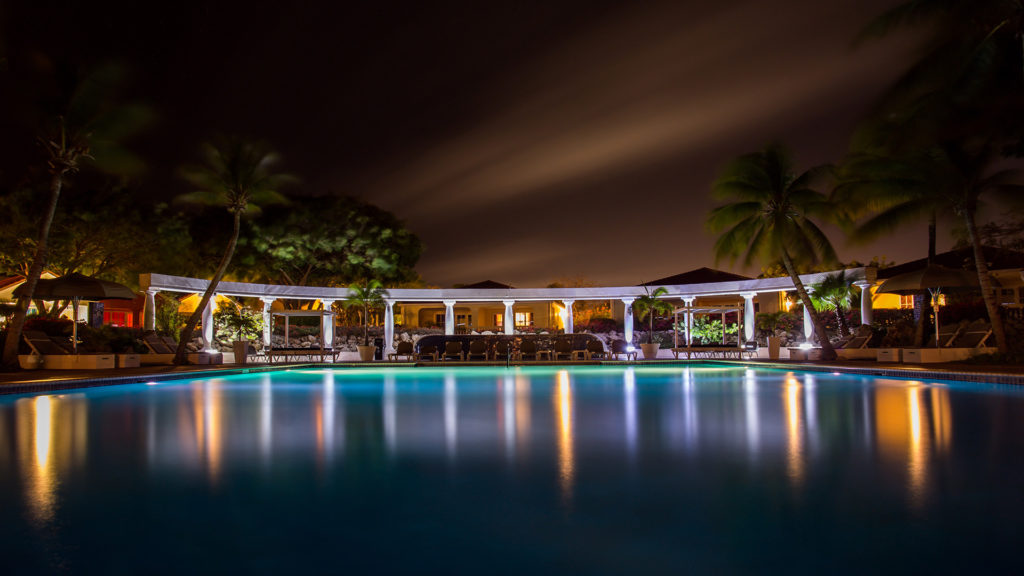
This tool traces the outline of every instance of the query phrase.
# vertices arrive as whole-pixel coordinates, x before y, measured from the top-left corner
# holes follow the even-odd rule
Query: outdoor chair
[[[452,359],[456,359],[459,361],[463,361],[465,357],[462,347],[462,343],[458,341],[450,341],[445,343],[445,350],[441,360],[445,361]]]
[[[992,334],[991,325],[983,321],[979,321],[970,324],[961,331],[955,337],[948,345],[952,348],[966,348],[970,349],[977,348],[983,348],[987,346],[986,342]]]
[[[467,361],[476,358],[482,357],[483,360],[488,360],[488,348],[486,342],[482,339],[475,339],[470,342],[469,351],[466,356]]]
[[[563,357],[567,360],[572,360],[573,353],[572,344],[569,340],[556,340],[554,344],[553,358],[557,361]]]
[[[941,326],[938,332],[938,338],[936,339],[933,333],[931,338],[928,338],[925,347],[931,348],[940,347],[944,348],[953,346],[954,341],[962,334],[963,328],[960,324],[952,324],[945,326]]]
[[[602,359],[607,359],[608,355],[602,342],[598,340],[588,340],[585,352],[585,357],[587,360]]]
[[[438,350],[436,346],[432,345],[421,345],[419,351],[415,355],[415,359],[420,360],[420,359],[425,360],[438,361]]]
[[[493,358],[496,360],[501,359],[510,360],[513,354],[512,349],[512,343],[508,340],[499,340],[494,344]]]
[[[170,346],[160,337],[155,334],[150,334],[143,337],[143,342],[152,354],[174,354],[176,351],[176,343],[172,346]]]
[[[629,351],[626,342],[622,340],[613,341],[610,354],[613,359],[618,359],[620,355],[625,355],[627,361],[631,360],[635,361],[637,358],[637,351]]]
[[[520,360],[525,360],[528,356],[537,361],[538,357],[538,353],[536,341],[531,339],[524,339],[521,344],[518,356]]]
[[[414,347],[412,341],[400,341],[394,351],[388,354],[388,359],[392,361],[396,361],[400,358],[411,360],[415,360]]]
[[[50,336],[41,331],[30,330],[22,331],[22,336],[33,352],[39,356],[52,355],[69,355],[71,352],[62,346]]]

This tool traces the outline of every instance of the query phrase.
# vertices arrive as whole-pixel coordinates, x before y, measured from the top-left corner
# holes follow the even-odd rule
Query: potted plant
[[[652,292],[645,287],[646,294],[639,297],[634,301],[633,306],[637,316],[640,321],[648,320],[649,324],[647,343],[640,344],[645,359],[653,359],[657,358],[660,343],[655,341],[653,334],[654,317],[660,313],[667,314],[673,311],[672,304],[659,298],[668,292],[665,287],[658,287]]]
[[[757,317],[757,324],[760,334],[766,338],[769,354],[769,359],[774,360],[778,360],[781,346],[781,337],[778,336],[778,331],[786,313],[784,310],[770,313],[760,313]]]
[[[384,299],[388,293],[377,280],[368,280],[361,283],[355,283],[349,286],[349,294],[344,304],[346,307],[355,308],[360,311],[364,334],[362,345],[357,345],[360,360],[365,362],[373,360],[376,347],[370,344],[368,333],[369,317],[370,310],[379,309],[385,305]]]
[[[226,330],[232,342],[232,347],[236,364],[245,364],[248,353],[249,341],[257,338],[262,328],[262,315],[230,300],[227,305],[223,305],[214,315],[214,323],[218,330]]]

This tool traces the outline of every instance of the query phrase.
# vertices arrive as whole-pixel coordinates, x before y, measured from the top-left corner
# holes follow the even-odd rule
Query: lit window
[[[533,312],[515,312],[515,326],[520,327],[526,327],[533,326]]]
[[[504,315],[499,313],[494,315],[494,326],[499,327],[503,327],[504,317]]]
[[[902,309],[910,309],[914,308],[914,295],[900,295],[900,302],[899,307]]]

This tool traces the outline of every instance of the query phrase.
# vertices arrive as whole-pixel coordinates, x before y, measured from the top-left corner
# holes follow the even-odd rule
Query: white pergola
[[[538,301],[561,302],[566,308],[565,333],[573,332],[572,304],[578,300],[618,300],[624,304],[624,338],[630,347],[633,342],[633,320],[632,303],[649,289],[642,286],[622,286],[618,287],[474,289],[388,289],[385,300],[384,337],[386,352],[391,351],[394,335],[394,303],[442,303],[445,307],[445,334],[455,334],[454,306],[459,302],[502,302],[505,307],[503,326],[506,334],[514,334],[513,307],[516,302]],[[760,294],[794,290],[794,285],[790,277],[779,277],[710,283],[663,286],[667,291],[663,298],[668,300],[677,299],[691,306],[698,297],[725,296],[742,296],[744,300],[744,332],[748,340],[752,339],[754,331],[754,297]],[[324,310],[329,310],[334,302],[346,299],[350,294],[348,288],[275,285],[225,281],[218,284],[217,295],[259,298],[263,303],[264,326],[269,326],[271,306],[278,299],[320,301]],[[203,294],[208,286],[208,280],[158,274],[140,274],[140,285],[147,294],[144,317],[145,329],[155,330],[155,297],[158,292]],[[864,323],[871,323],[871,300],[868,288],[875,283],[877,270],[872,267],[846,269],[846,276],[869,297],[862,298],[861,316]],[[203,313],[203,339],[207,348],[213,346],[212,300]],[[801,275],[801,279],[806,286],[819,282],[830,272]],[[804,333],[810,339],[812,327],[808,314],[805,310]],[[324,315],[324,334],[329,333],[327,322],[333,322],[333,316]],[[269,329],[264,329],[264,344],[269,345]]]

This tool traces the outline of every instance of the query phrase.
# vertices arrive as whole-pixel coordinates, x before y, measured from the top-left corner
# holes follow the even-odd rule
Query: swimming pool
[[[552,573],[612,574],[777,572],[834,573],[1021,570],[1017,528],[1024,516],[1024,390],[1006,386],[902,381],[858,376],[693,365],[660,367],[308,369],[0,398],[0,544],[6,574],[66,571],[85,573]]]

